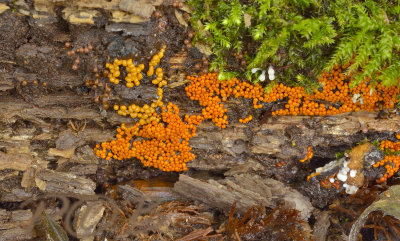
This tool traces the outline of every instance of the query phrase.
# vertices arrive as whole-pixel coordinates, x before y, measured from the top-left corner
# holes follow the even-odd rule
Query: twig
[[[18,64],[16,62],[7,60],[0,60],[0,63],[13,64]]]
[[[206,238],[206,234],[207,235],[214,230],[210,227],[209,227],[205,229],[198,229],[193,231],[181,238],[176,241],[185,241],[198,240],[200,238]]]
[[[241,241],[241,239],[237,231],[237,230],[236,228],[234,232],[236,239],[237,237],[237,241]]]

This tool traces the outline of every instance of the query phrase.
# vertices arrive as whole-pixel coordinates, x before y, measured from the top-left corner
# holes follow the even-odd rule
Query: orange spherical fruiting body
[[[306,157],[300,160],[300,162],[304,162],[312,158],[313,156],[312,146],[308,146],[307,148],[307,152]]]
[[[149,123],[153,121],[160,121],[159,115],[155,112],[155,108],[163,106],[162,100],[163,96],[163,92],[161,88],[167,84],[166,80],[163,80],[163,71],[161,68],[157,68],[156,71],[157,78],[151,83],[158,85],[157,93],[158,99],[154,100],[150,105],[150,108],[144,108],[149,105],[144,105],[143,107],[133,104],[126,106],[121,106],[115,105],[113,110],[116,110],[119,115],[124,116],[129,116],[134,119],[139,117],[139,123],[143,125]],[[111,63],[106,63],[106,68],[109,68],[109,72],[108,76],[111,83],[117,84],[121,81],[117,78],[120,76],[120,68],[121,66],[125,68],[127,73],[125,79],[126,83],[126,87],[131,88],[140,85],[140,81],[143,77],[143,74],[141,72],[145,68],[144,64],[140,64],[137,66],[135,66],[132,59],[116,59]],[[152,67],[154,72],[154,66],[158,64],[163,57],[166,46],[164,45],[162,49],[155,55],[152,58],[149,65],[149,72]]]
[[[163,171],[173,171],[178,172],[187,170],[186,163],[194,159],[195,156],[190,152],[191,148],[188,141],[195,135],[197,126],[204,119],[200,116],[185,116],[183,121],[179,116],[179,107],[169,102],[166,107],[162,107],[161,117],[164,124],[154,121],[144,125],[138,124],[128,127],[123,124],[117,131],[116,139],[109,142],[104,142],[94,148],[96,155],[102,158],[112,158],[118,160],[133,158],[137,158],[142,162],[144,166],[157,168]],[[131,140],[135,137],[145,138],[142,140]]]
[[[333,115],[347,112],[364,110],[371,111],[384,108],[392,108],[397,101],[396,96],[400,91],[394,87],[386,87],[378,83],[374,91],[367,80],[354,88],[349,88],[350,77],[341,72],[349,66],[336,66],[329,72],[323,72],[319,80],[321,88],[313,90],[312,94],[308,94],[303,87],[291,87],[280,84],[275,85],[267,94],[261,85],[244,82],[234,79],[227,81],[218,81],[217,73],[209,73],[199,76],[186,76],[190,83],[185,88],[187,96],[192,100],[197,100],[202,107],[201,115],[193,116],[186,115],[183,120],[174,115],[180,110],[170,103],[165,107],[162,101],[163,95],[162,87],[167,84],[163,77],[162,69],[156,67],[164,55],[165,46],[150,60],[148,75],[156,74],[156,78],[152,80],[153,84],[158,85],[157,94],[159,98],[149,105],[140,106],[132,105],[126,107],[118,106],[117,111],[123,115],[128,115],[134,118],[139,118],[138,126],[127,134],[121,127],[122,132],[117,134],[117,140],[130,139],[136,136],[147,138],[151,141],[151,147],[147,141],[133,142],[130,146],[126,143],[116,141],[111,144],[100,145],[97,149],[99,156],[108,158],[123,159],[127,157],[137,157],[146,166],[151,166],[168,171],[185,170],[187,165],[177,160],[190,160],[195,157],[189,152],[182,151],[180,157],[176,157],[178,152],[173,152],[175,145],[181,148],[185,147],[189,149],[187,141],[196,134],[196,126],[206,119],[211,120],[217,127],[226,128],[228,124],[227,110],[223,102],[227,101],[230,97],[251,99],[254,109],[262,108],[263,103],[267,103],[287,101],[282,108],[273,111],[271,115],[301,115],[318,116]],[[109,76],[111,82],[118,84],[119,70],[120,65],[130,69],[131,75],[125,79],[129,88],[140,84],[139,80],[144,76],[140,72],[144,69],[144,65],[133,66],[132,61],[116,60],[112,63],[106,63],[110,71]],[[397,163],[397,157],[391,157],[373,165],[379,166],[388,162],[392,163],[385,166],[387,173],[379,180],[385,180],[398,170]],[[395,144],[388,142],[382,142],[381,147],[400,151],[400,144]],[[306,157],[299,161],[304,162],[313,157],[312,147],[308,147]],[[179,139],[187,142],[166,141],[175,140],[170,133],[176,133]],[[246,123],[254,117],[250,115],[243,119],[238,120],[242,123]],[[159,115],[155,109],[159,107],[163,110]],[[182,133],[187,134],[177,134],[176,130]],[[189,130],[188,134],[183,130]],[[169,160],[166,164],[165,159]]]

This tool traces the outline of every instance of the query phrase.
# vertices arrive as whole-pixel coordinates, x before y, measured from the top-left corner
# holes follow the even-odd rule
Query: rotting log
[[[173,1],[152,1],[92,0],[57,1],[47,0],[33,0],[31,6],[22,1],[16,1],[17,10],[15,14],[5,4],[0,3],[0,115],[0,203],[18,203],[51,191],[70,193],[93,194],[96,186],[110,181],[120,181],[132,178],[146,178],[161,174],[151,169],[143,168],[140,164],[131,166],[139,160],[129,160],[120,162],[100,160],[91,153],[94,144],[112,139],[115,133],[115,127],[123,122],[130,123],[131,119],[119,116],[112,110],[105,110],[92,100],[102,93],[100,84],[96,89],[85,86],[85,81],[93,78],[93,66],[101,71],[105,63],[115,57],[135,56],[145,64],[160,43],[167,43],[167,52],[160,66],[164,68],[168,84],[164,90],[166,100],[177,104],[183,114],[201,113],[201,107],[185,95],[184,88],[188,81],[184,77],[201,55],[196,49],[189,53],[181,49],[186,29],[175,26],[163,31],[157,26],[159,21],[150,18],[152,11],[159,5],[167,6]],[[197,128],[197,135],[189,141],[196,159],[187,165],[191,170],[188,175],[201,171],[226,175],[224,180],[209,179],[208,183],[182,174],[174,189],[183,196],[203,202],[212,207],[229,212],[232,204],[236,200],[238,212],[244,213],[253,205],[260,204],[273,208],[279,201],[302,212],[303,217],[308,216],[312,209],[306,197],[284,183],[305,182],[306,173],[298,163],[306,154],[307,146],[313,146],[314,158],[326,162],[335,158],[335,154],[346,150],[365,138],[371,140],[388,137],[400,130],[399,116],[395,115],[385,119],[377,119],[377,114],[362,112],[325,117],[313,117],[295,116],[271,117],[264,125],[259,122],[263,115],[262,111],[253,111],[245,100],[232,99],[226,102],[230,125],[222,131],[207,120]],[[146,103],[155,97],[156,88],[143,80],[143,85],[129,90],[123,86],[112,86],[112,94],[109,98],[110,104],[121,102],[131,102]],[[13,240],[33,238],[31,234],[24,233],[18,225],[27,219],[18,218],[19,213],[0,210],[0,237],[8,237]],[[81,56],[80,70],[73,71],[71,67],[75,57],[67,57],[66,41],[72,43],[74,48],[91,43],[95,49],[91,55]],[[246,116],[250,111],[254,117],[249,124],[238,124],[238,119]],[[318,232],[321,237],[325,236],[328,223],[324,219]],[[137,14],[134,4],[142,3],[147,10]],[[122,190],[127,197],[134,199],[141,194]],[[286,162],[288,167],[276,168],[277,162]],[[72,147],[58,144],[74,140]],[[31,214],[29,210],[24,210],[27,218]],[[180,20],[166,18],[171,23]],[[294,200],[301,200],[299,207]],[[201,53],[206,53],[197,45]],[[126,176],[119,174],[134,173]],[[59,25],[58,19],[64,19]],[[9,224],[5,220],[13,220]]]
[[[4,209],[0,209],[0,240],[29,240],[35,237],[34,232],[26,227],[30,225],[33,214],[30,210],[26,210],[8,211]]]
[[[52,171],[50,170],[44,170],[36,173],[35,181],[40,190],[44,191],[46,193],[74,194],[89,195],[93,195],[96,185],[92,180],[76,176],[72,174]]]
[[[303,219],[307,219],[311,214],[314,209],[307,197],[304,196],[294,189],[286,186],[282,183],[273,179],[265,178],[256,175],[242,174],[218,181],[214,180],[209,180],[206,182],[184,175],[180,175],[179,181],[174,185],[174,190],[183,196],[191,199],[199,201],[207,205],[224,211],[228,214],[233,204],[236,203],[236,208],[239,213],[244,214],[252,207],[258,205],[265,207],[274,208],[283,202],[283,208],[294,209],[300,212],[299,216]]]

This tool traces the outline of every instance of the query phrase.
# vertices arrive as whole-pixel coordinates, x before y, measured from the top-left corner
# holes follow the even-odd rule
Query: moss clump
[[[252,71],[255,67],[265,71],[269,66],[273,66],[277,77],[274,81],[282,81],[288,84],[301,85],[312,85],[323,70],[329,70],[336,65],[341,65],[351,62],[346,74],[352,77],[352,86],[363,82],[368,76],[373,84],[381,82],[385,85],[398,85],[398,76],[400,76],[400,24],[399,20],[400,12],[400,5],[394,1],[373,0],[357,1],[335,0],[331,1],[311,0],[294,1],[290,0],[233,0],[229,1],[219,0],[188,0],[189,5],[193,8],[191,23],[193,27],[197,32],[195,39],[209,44],[214,54],[210,69],[219,71],[219,79],[227,79],[243,74],[254,82],[258,82],[261,71]]]

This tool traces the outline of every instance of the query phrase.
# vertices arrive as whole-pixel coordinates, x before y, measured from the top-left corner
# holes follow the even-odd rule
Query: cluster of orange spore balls
[[[253,116],[252,118],[252,115],[249,115],[249,116],[243,119],[239,119],[239,122],[242,123],[247,123],[252,120]]]
[[[210,119],[217,127],[226,128],[228,123],[227,110],[222,102],[226,101],[231,96],[252,99],[254,108],[262,108],[262,102],[268,102],[287,101],[285,108],[272,112],[272,115],[332,115],[346,112],[364,110],[371,111],[384,108],[393,108],[399,91],[397,87],[386,87],[380,84],[375,85],[375,90],[372,90],[368,79],[360,85],[354,88],[349,88],[351,77],[346,77],[342,72],[348,65],[340,67],[336,65],[330,73],[324,72],[319,80],[322,90],[316,88],[313,94],[308,95],[303,87],[288,87],[282,84],[276,85],[267,93],[260,84],[251,84],[247,82],[241,82],[235,78],[228,81],[218,81],[216,73],[210,73],[199,76],[187,76],[191,83],[184,89],[190,99],[199,101],[200,105],[204,107],[201,115],[190,116],[186,115],[183,121],[179,116],[179,110],[177,106],[169,103],[166,110],[161,103],[162,112],[161,116],[163,123],[154,120],[149,123],[139,123],[129,128],[122,126],[118,131],[117,140],[103,143],[95,147],[95,153],[100,157],[107,159],[113,158],[119,160],[136,157],[146,166],[158,168],[164,171],[182,171],[187,170],[186,163],[194,159],[194,155],[190,153],[189,139],[195,135],[197,126],[205,119]],[[155,66],[163,56],[164,47],[157,56],[151,60],[148,74],[152,75]],[[153,80],[153,84],[161,84],[161,71],[156,70],[158,78]],[[300,161],[305,161],[312,158],[312,148],[308,146],[306,158]],[[137,141],[130,141],[135,135],[145,139]],[[250,121],[252,117],[248,117],[242,120]]]
[[[284,166],[284,165],[287,163],[283,161],[276,164],[276,166],[280,168]]]
[[[209,73],[198,77],[194,76],[186,77],[192,82],[185,88],[186,92],[190,99],[199,101],[199,105],[206,107],[202,109],[202,114],[205,119],[211,119],[214,124],[219,127],[225,128],[228,123],[226,114],[227,110],[222,102],[226,101],[232,95],[236,98],[240,97],[249,98],[253,98],[253,104],[254,108],[262,108],[262,105],[258,103],[259,97],[263,95],[264,91],[261,85],[255,85],[245,82],[241,82],[235,78],[228,81],[218,81],[217,77],[218,73]],[[252,116],[250,115],[244,119],[238,120],[242,123],[246,123],[252,120]]]
[[[326,177],[322,180],[321,179],[320,183],[322,187],[327,189],[333,187],[331,188],[336,188],[338,191],[340,188],[340,184],[339,180],[338,180],[335,178],[336,174],[333,174],[333,175]],[[334,179],[333,183],[332,181],[331,183],[331,179]]]
[[[298,161],[303,162],[304,162],[312,158],[313,156],[312,146],[308,146],[307,148],[307,152],[306,157]]]
[[[321,116],[338,114],[353,111],[358,111],[362,110],[371,111],[384,108],[392,109],[397,101],[396,97],[399,92],[398,87],[386,87],[379,83],[376,86],[374,91],[369,84],[369,78],[354,88],[349,88],[349,82],[348,78],[352,77],[346,77],[342,72],[342,68],[336,66],[331,73],[323,72],[319,80],[322,90],[314,89],[314,94],[308,95],[302,87],[287,87],[280,85],[272,90],[269,94],[268,102],[280,99],[288,98],[285,108],[273,112],[272,115],[308,115],[312,116],[317,115]],[[349,65],[344,65],[343,68],[345,68]]]
[[[126,87],[130,88],[140,85],[140,80],[144,77],[141,73],[141,71],[145,68],[144,64],[140,64],[137,66],[135,66],[132,59],[123,60],[121,59],[116,59],[111,63],[106,63],[106,67],[108,68],[110,73],[108,77],[111,83],[113,83],[117,85],[121,81],[117,78],[121,76],[120,67],[121,65],[126,68],[127,74],[125,78],[126,83]]]
[[[336,65],[331,72],[323,72],[319,80],[321,88],[315,89],[312,94],[308,94],[303,87],[289,87],[282,84],[275,85],[270,92],[264,92],[263,87],[259,84],[254,85],[246,82],[241,82],[235,78],[228,81],[217,81],[217,73],[209,73],[198,77],[190,76],[187,78],[192,81],[186,88],[187,95],[193,100],[198,100],[201,106],[204,106],[203,115],[206,119],[210,119],[219,127],[225,128],[228,123],[227,118],[225,114],[226,110],[221,102],[226,101],[232,94],[235,98],[242,97],[252,99],[254,108],[262,108],[262,102],[270,103],[279,101],[286,102],[284,108],[272,112],[272,115],[299,115],[318,116],[333,115],[347,112],[364,110],[369,111],[379,110],[385,108],[392,109],[397,101],[396,97],[399,93],[399,89],[395,86],[390,87],[386,87],[379,83],[372,89],[369,83],[370,79],[368,78],[359,85],[353,88],[349,87],[352,77],[344,75],[341,71],[349,66],[348,64],[340,67]]]
[[[113,108],[119,115],[124,116],[129,116],[132,118],[139,118],[139,124],[143,125],[148,124],[154,121],[159,122],[160,118],[157,113],[155,108],[164,106],[164,103],[162,101],[163,95],[163,91],[162,87],[166,85],[167,81],[163,79],[163,72],[162,68],[158,67],[155,71],[156,77],[152,82],[153,84],[158,86],[157,91],[158,99],[153,101],[150,105],[145,104],[141,107],[135,104],[132,104],[128,106],[124,105],[114,105]],[[143,77],[141,71],[145,68],[144,64],[140,64],[136,67],[134,64],[132,59],[123,60],[119,59],[115,59],[113,63],[106,63],[106,67],[108,68],[110,73],[108,77],[110,81],[115,84],[119,84],[120,80],[118,78],[120,75],[120,67],[121,65],[126,68],[127,74],[125,79],[127,88],[131,88],[140,85],[140,81]],[[160,61],[163,58],[166,47],[165,44],[158,53],[153,56],[149,64],[149,69],[146,75],[150,76],[154,75],[154,68]]]
[[[387,179],[391,177],[400,170],[400,156],[395,153],[396,152],[400,151],[400,142],[394,142],[387,140],[383,140],[380,145],[380,147],[382,150],[391,152],[392,154],[387,155],[381,160],[372,165],[376,168],[380,166],[384,166],[386,170],[386,172],[382,177],[377,180],[376,179],[377,183],[381,183],[387,181]],[[400,139],[400,135],[396,135],[397,138]]]
[[[154,167],[166,172],[173,171],[178,172],[187,170],[186,163],[194,159],[195,156],[190,152],[189,139],[196,134],[196,126],[200,124],[203,119],[203,116],[191,116],[185,115],[184,122],[179,116],[179,108],[172,103],[168,103],[167,107],[161,106],[162,111],[161,115],[163,123],[159,123],[155,121],[142,126],[138,123],[130,127],[123,124],[117,129],[118,133],[116,136],[117,139],[110,142],[104,142],[94,148],[96,155],[100,157],[108,160],[112,158],[118,160],[128,159],[134,157],[140,160],[144,166],[150,167]],[[145,138],[142,140],[131,141],[134,136]]]

